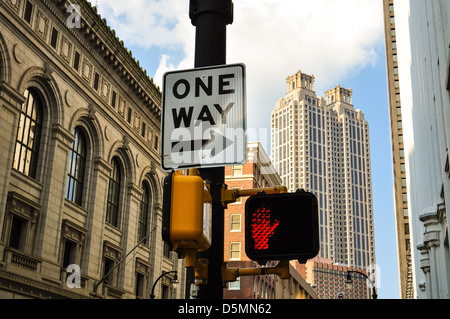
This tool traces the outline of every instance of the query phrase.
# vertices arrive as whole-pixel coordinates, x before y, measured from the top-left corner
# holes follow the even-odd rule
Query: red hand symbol
[[[255,242],[255,249],[260,250],[264,249],[268,249],[269,245],[268,246],[269,239],[273,234],[275,230],[279,224],[279,220],[275,220],[271,225],[270,216],[270,210],[263,207],[262,209],[258,209],[257,212],[252,214],[251,231],[251,235]]]

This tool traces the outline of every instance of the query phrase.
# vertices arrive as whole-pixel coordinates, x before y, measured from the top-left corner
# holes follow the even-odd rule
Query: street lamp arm
[[[350,280],[350,284],[351,282],[351,273],[355,273],[363,275],[370,283],[372,286],[372,295],[373,299],[377,299],[377,294],[375,285],[374,281],[372,281],[369,277],[369,276],[362,272],[350,270],[348,270],[347,273],[347,280]]]
[[[373,286],[374,282],[369,278],[369,276],[362,272],[356,271],[352,271],[351,270],[347,271],[348,275],[350,273],[355,273],[363,275]]]
[[[370,279],[367,275],[362,272],[356,271],[351,271],[349,270],[346,272],[351,273],[357,273],[362,275],[366,277],[366,278],[370,280]]]
[[[163,274],[158,277],[154,283],[152,287],[152,290],[150,296],[151,299],[154,299],[155,295],[154,294],[154,290],[158,281],[163,277],[167,275],[172,273],[177,274],[177,271],[170,271],[168,272],[163,272]]]

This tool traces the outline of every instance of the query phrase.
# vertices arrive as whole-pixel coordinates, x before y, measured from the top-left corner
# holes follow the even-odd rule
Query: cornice
[[[65,0],[42,0],[43,2],[54,15],[64,26],[70,14],[66,9],[72,4],[76,4],[80,6],[81,10],[81,15],[80,28],[68,28],[72,34],[79,42],[84,44],[85,49],[94,55],[94,53],[103,59],[98,59],[98,62],[107,68],[112,69],[120,77],[147,108],[159,118],[161,115],[161,90],[153,83],[153,79],[148,76],[146,71],[140,66],[139,62],[133,57],[131,52],[125,47],[123,42],[116,36],[115,31],[107,25],[107,21],[98,14],[96,8],[91,5],[88,1],[84,0],[71,1]]]
[[[0,270],[0,287],[6,288],[7,290],[11,290],[16,291],[20,293],[28,293],[35,297],[46,298],[54,298],[54,294],[55,295],[60,298],[63,297],[73,299],[84,299],[88,298],[83,295],[71,292],[64,289],[40,282],[33,279],[29,278],[4,270]],[[25,286],[29,289],[24,289]]]

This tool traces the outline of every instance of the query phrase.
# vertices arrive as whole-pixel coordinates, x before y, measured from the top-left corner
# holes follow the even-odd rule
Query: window
[[[146,135],[146,123],[142,123],[141,131],[141,135],[144,139]]]
[[[236,166],[232,166],[232,176],[242,176],[242,165],[238,165]]]
[[[236,281],[229,282],[228,287],[229,290],[240,290],[240,276],[239,278],[238,276]]]
[[[114,109],[116,105],[117,95],[116,91],[113,91],[112,94],[112,95],[111,105]]]
[[[25,219],[13,214],[12,218],[11,231],[9,242],[9,247],[24,251],[25,249],[27,227],[29,222]]]
[[[65,239],[64,249],[63,260],[63,268],[67,268],[68,266],[72,264],[76,264],[76,256],[77,244],[71,240]]]
[[[118,158],[114,157],[112,161],[112,169],[109,181],[109,185],[107,203],[106,222],[118,228],[119,204],[120,197],[121,175],[120,166]]]
[[[28,21],[26,22],[31,23],[32,12],[33,10],[33,5],[30,1],[26,1],[25,11],[24,16],[25,21]]]
[[[168,243],[164,242],[163,245],[163,256],[169,258],[170,260],[171,256],[171,250],[172,252],[170,245]]]
[[[76,265],[80,266],[82,263],[82,250],[85,245],[86,231],[84,228],[79,226],[67,219],[64,219],[62,223],[61,236],[61,249],[60,253],[61,259],[61,265],[62,269],[66,269],[70,265]]]
[[[105,284],[114,285],[114,271],[112,271],[114,267],[115,261],[109,258],[105,258],[104,265],[103,277],[107,278],[104,280]]]
[[[19,122],[14,156],[13,167],[23,173],[33,178],[36,178],[36,172],[38,156],[40,136],[42,127],[42,108],[40,100],[36,93],[31,89],[25,91],[26,100],[22,106]]]
[[[95,90],[98,90],[99,84],[99,73],[95,72],[94,79],[94,84],[93,86]]]
[[[86,142],[83,133],[79,127],[76,127],[73,132],[75,137],[70,153],[69,166],[67,179],[66,192],[65,198],[81,206],[82,202],[83,183],[84,179],[84,174],[86,163]]]
[[[50,43],[53,48],[56,49],[57,45],[58,35],[59,34],[58,30],[54,27],[52,29],[51,39],[51,43]]]
[[[241,215],[239,214],[232,214],[230,220],[230,231],[241,231]]]
[[[149,216],[150,200],[150,189],[147,182],[143,182],[143,194],[141,200],[140,211],[138,223],[138,240],[139,242],[144,239],[144,238],[147,234],[148,230],[148,220]]]
[[[240,242],[231,242],[230,245],[230,260],[240,260],[240,250],[241,246]]]
[[[144,296],[145,281],[145,277],[144,275],[140,273],[136,273],[136,283],[135,292],[136,298],[143,298]]]
[[[162,294],[161,299],[169,299],[170,297],[170,289],[167,285],[163,284],[162,287]]]
[[[130,107],[128,107],[127,116],[127,122],[130,123],[131,123],[132,119],[132,108]]]
[[[79,52],[77,51],[75,51],[74,62],[74,69],[78,71],[79,70],[80,60],[81,57]]]
[[[155,134],[154,137],[154,146],[155,150],[158,150],[159,140],[159,136]]]

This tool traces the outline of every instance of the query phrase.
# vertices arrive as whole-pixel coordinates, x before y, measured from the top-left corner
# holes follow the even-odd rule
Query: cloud
[[[130,0],[126,1],[120,0],[97,0],[97,4],[101,15],[106,17],[108,22],[118,33],[120,38],[124,40],[127,46],[132,45],[147,48],[154,46],[163,47],[173,49],[173,48],[183,46],[183,30],[188,23],[187,14],[184,10],[188,10],[187,1],[173,0]]]
[[[234,0],[234,23],[227,28],[227,63],[244,63],[247,67],[247,94],[249,118],[248,127],[269,126],[271,113],[278,98],[283,97],[286,91],[285,78],[299,71],[316,76],[316,92],[318,96],[324,95],[324,91],[333,87],[348,76],[357,73],[365,67],[375,65],[380,58],[376,53],[376,46],[384,45],[383,38],[382,2],[378,0],[249,0]],[[193,68],[194,57],[195,29],[188,18],[189,0],[98,0],[99,10],[108,21],[128,47],[133,46],[161,51],[159,64],[155,69],[154,81],[160,85],[163,72],[174,69]]]
[[[332,88],[346,77],[376,62],[378,58],[375,53],[375,46],[383,43],[383,26],[381,2],[377,0],[288,0],[278,1],[262,0],[248,1],[235,1],[235,22],[229,27],[228,52],[228,62],[238,61],[247,64],[249,111],[256,115],[249,124],[265,122],[270,123],[270,112],[278,98],[283,97],[286,91],[285,77],[295,74],[299,70],[308,74],[314,74],[316,78],[316,95],[324,95],[324,90]]]

